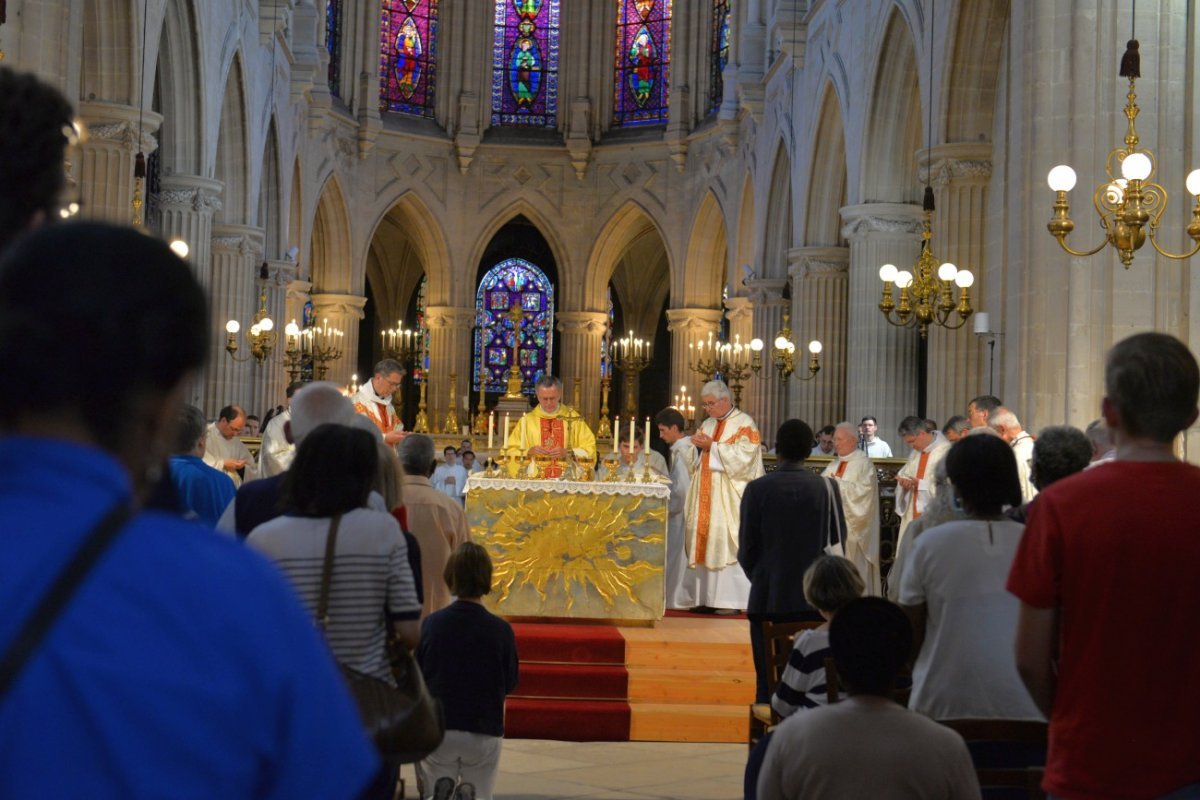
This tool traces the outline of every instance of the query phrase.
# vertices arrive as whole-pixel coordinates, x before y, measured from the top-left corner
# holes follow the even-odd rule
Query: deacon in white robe
[[[430,479],[431,484],[436,490],[454,499],[460,503],[464,502],[463,494],[465,490],[468,474],[466,468],[457,462],[455,448],[447,447],[444,452],[444,461],[437,465]]]
[[[1030,502],[1038,492],[1032,481],[1031,468],[1033,453],[1034,439],[1028,432],[1024,431],[1019,420],[1011,410],[1001,406],[990,413],[987,421],[989,426],[1013,447],[1024,504]]]
[[[392,446],[396,445],[404,436],[403,425],[392,403],[392,396],[399,390],[405,371],[400,363],[393,359],[383,359],[375,367],[374,375],[370,380],[363,383],[351,398],[356,413],[363,415],[372,421],[381,434],[385,443]]]
[[[823,471],[823,476],[833,478],[838,482],[847,532],[844,556],[856,565],[864,581],[866,594],[879,596],[882,592],[880,561],[880,528],[877,472],[874,464],[864,451],[858,448],[857,430],[849,422],[838,424],[834,435],[835,459]]]
[[[594,433],[577,411],[561,403],[562,382],[554,376],[544,375],[534,384],[539,405],[522,416],[506,437],[504,446],[508,454],[519,456],[546,456],[559,462],[551,465],[544,475],[548,478],[561,477],[563,468],[562,461],[570,457],[590,467],[596,459],[596,445]]]
[[[699,606],[717,609],[741,610],[746,608],[751,584],[737,560],[741,497],[747,482],[764,475],[760,431],[749,415],[733,407],[730,390],[722,381],[710,381],[700,391],[707,417],[691,439],[698,451],[687,461],[691,480],[685,506],[686,552],[688,563],[684,578],[685,589],[695,595]]]
[[[220,410],[217,421],[207,428],[204,462],[210,466],[223,472],[231,478],[237,487],[244,481],[254,480],[257,476],[256,467],[252,454],[240,438],[245,425],[246,414],[239,406],[231,405]]]
[[[912,451],[905,465],[898,471],[895,509],[901,520],[897,543],[897,548],[903,540],[909,524],[923,514],[936,494],[936,485],[934,479],[934,468],[947,454],[951,444],[938,429],[929,430],[921,417],[909,416],[900,423],[899,434]]]
[[[259,476],[265,478],[280,474],[288,469],[295,457],[295,446],[286,439],[285,426],[291,417],[290,410],[286,409],[270,419],[263,433],[259,457]]]
[[[668,507],[668,528],[665,577],[664,582],[667,609],[690,609],[698,604],[691,585],[685,586],[685,571],[687,567],[685,548],[685,507],[691,479],[688,465],[697,452],[689,437],[683,433],[687,423],[677,409],[670,408],[658,413],[656,421],[660,437],[670,445],[669,475],[671,479],[671,491]]]

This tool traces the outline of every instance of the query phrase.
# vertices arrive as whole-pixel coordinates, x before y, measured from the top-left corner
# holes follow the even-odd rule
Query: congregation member
[[[970,421],[965,417],[961,415],[955,415],[950,417],[942,428],[942,432],[948,442],[953,443],[957,441],[969,431],[972,427]]]
[[[422,559],[423,591],[422,618],[449,605],[452,600],[450,591],[442,577],[449,556],[459,545],[470,540],[471,536],[463,504],[434,488],[430,479],[434,471],[434,442],[428,435],[410,434],[401,442],[399,456],[404,475],[402,479],[406,527],[418,541]]]
[[[283,436],[296,448],[309,433],[322,424],[350,424],[354,418],[353,406],[336,385],[325,380],[305,384],[295,392],[289,404],[289,415],[283,426]],[[255,527],[282,514],[280,505],[286,470],[269,478],[242,484],[232,501],[222,514],[216,528],[244,540]]]
[[[1033,448],[1031,467],[1031,480],[1039,493],[1057,481],[1081,471],[1090,465],[1093,454],[1093,444],[1086,434],[1071,426],[1051,426],[1041,430]],[[1032,506],[1036,498],[1004,513],[1010,518],[1025,525]]]
[[[436,465],[434,472],[431,478],[431,483],[435,489],[458,502],[463,503],[463,493],[465,489],[468,473],[465,467],[457,462],[457,450],[452,446],[444,447],[442,463]]]
[[[15,798],[217,797],[230,799],[310,797],[346,800],[361,797],[380,765],[335,664],[291,588],[270,564],[229,540],[172,515],[138,509],[168,455],[182,399],[209,350],[210,321],[204,292],[187,265],[161,241],[131,228],[73,222],[44,227],[10,246],[0,264],[0,518],[5,521],[0,544],[0,664],[0,796]],[[0,106],[7,104],[9,90],[29,98],[0,68]],[[63,588],[65,601],[55,608],[44,604],[52,585]],[[18,640],[18,631],[33,631],[30,620],[42,620],[41,634]],[[78,579],[63,581],[68,563],[79,566]],[[46,370],[46,364],[72,364],[68,370]]]
[[[822,476],[836,480],[841,499],[847,534],[843,554],[859,569],[867,594],[878,595],[882,593],[880,551],[880,526],[878,480],[874,464],[858,446],[858,437],[854,426],[846,421],[836,426],[834,437],[836,458],[822,471]]]
[[[750,594],[750,584],[744,571],[737,561],[741,497],[745,487],[750,481],[763,475],[761,435],[753,419],[734,405],[729,387],[721,381],[710,381],[701,388],[701,400],[707,417],[690,439],[695,451],[687,461],[690,481],[685,507],[685,539],[687,562],[684,575],[684,591],[696,598],[699,609],[730,613],[745,609]]]
[[[220,410],[217,420],[207,428],[204,460],[209,466],[222,471],[233,481],[235,486],[241,486],[244,481],[248,482],[257,477],[253,458],[248,448],[240,438],[245,428],[246,416],[245,411],[238,405],[229,405]]]
[[[1116,450],[1113,444],[1111,434],[1103,418],[1092,421],[1087,427],[1085,432],[1092,446],[1092,453],[1091,464],[1105,463],[1114,460],[1116,456]]]
[[[900,602],[913,624],[916,657],[909,708],[935,719],[988,718],[1038,720],[1043,718],[1023,687],[1011,658],[1018,608],[1017,600],[1005,591],[1005,582],[1024,527],[1002,515],[1004,506],[1019,504],[1020,488],[1012,449],[998,437],[971,435],[952,445],[944,463],[952,488],[967,516],[927,530],[913,543],[900,587]]]
[[[631,450],[628,439],[623,436],[618,444],[619,459],[617,469],[620,480],[640,480],[646,469],[648,460],[651,477],[671,478],[665,457],[652,448],[647,454],[644,450],[644,430],[635,425],[632,429],[633,446]],[[597,471],[597,481],[608,478],[608,466],[602,462]]]
[[[1200,616],[1200,594],[1193,590],[1196,564],[1200,559],[1200,521],[1181,504],[1200,493],[1200,468],[1177,460],[1172,444],[1196,422],[1200,375],[1195,358],[1184,343],[1165,333],[1140,333],[1118,342],[1106,356],[1102,413],[1118,452],[1114,462],[1060,480],[1039,495],[1008,579],[1008,589],[1021,601],[1016,638],[1016,661],[1025,686],[1050,723],[1050,746],[1042,788],[1056,797],[1189,798],[1200,796],[1200,739],[1195,732],[1200,716],[1200,648],[1196,647],[1195,622]]]
[[[451,798],[449,791],[453,787],[455,800],[492,800],[504,733],[505,697],[516,688],[519,667],[515,636],[510,624],[486,610],[481,599],[492,591],[493,565],[485,547],[468,541],[456,547],[446,562],[443,578],[456,600],[449,606],[426,617],[421,626],[421,640],[416,655],[431,694],[441,701],[445,714],[445,738],[442,744],[416,767],[427,797]]]
[[[538,405],[520,418],[507,435],[504,446],[507,452],[521,456],[543,456],[557,460],[572,458],[582,464],[592,465],[596,458],[596,445],[594,433],[576,410],[562,403],[562,381],[555,376],[543,375],[534,383]],[[561,477],[563,468],[559,462],[548,466],[545,476],[550,478]]]
[[[684,512],[691,479],[688,464],[696,452],[686,431],[687,422],[677,408],[668,407],[657,413],[654,420],[660,437],[669,447],[669,476],[671,480],[671,491],[668,503],[668,527],[666,552],[665,587],[666,609],[688,609],[696,606],[696,597],[685,588],[684,575],[687,564],[685,549],[685,525]]]
[[[278,413],[271,416],[264,426],[258,461],[260,478],[270,478],[287,470],[295,456],[295,444],[287,438],[283,428],[291,417],[291,403],[296,391],[306,384],[294,381],[287,386],[285,404]]]
[[[893,458],[893,453],[888,443],[881,439],[877,438],[878,423],[874,416],[864,416],[859,424],[862,437],[860,445],[869,458]]]
[[[373,422],[387,445],[394,446],[400,442],[405,435],[402,423],[394,407],[392,400],[393,395],[400,390],[405,371],[399,361],[389,358],[384,358],[375,365],[372,378],[362,384],[351,398],[355,412],[365,416]]]
[[[931,431],[925,420],[915,416],[908,416],[901,421],[898,431],[902,439],[912,450],[907,462],[897,473],[897,485],[895,501],[895,511],[900,517],[900,526],[897,541],[898,546],[903,542],[906,530],[910,524],[921,516],[937,491],[932,479],[934,467],[943,459],[950,448],[950,444],[934,424]]]
[[[991,414],[1002,407],[1002,400],[992,395],[988,394],[978,396],[969,401],[967,408],[967,417],[971,428],[981,428],[988,427]]]
[[[796,580],[831,544],[844,542],[845,533],[840,496],[834,484],[806,469],[804,465],[813,437],[811,428],[801,420],[791,418],[781,425],[775,437],[779,466],[774,471],[747,483],[741,498],[737,559],[750,581],[750,593],[747,607],[752,651],[756,674],[756,703],[770,703],[769,681],[770,657],[762,633],[763,621],[783,622],[820,619],[819,611],[808,604],[802,582]]]
[[[831,457],[835,456],[834,447],[834,435],[836,429],[834,425],[826,425],[817,432],[816,437],[816,442],[812,448],[810,456],[827,456]]]
[[[838,677],[850,696],[840,702],[792,714],[775,729],[758,778],[757,800],[800,800],[810,798],[886,798],[900,800],[978,800],[981,791],[967,746],[959,734],[896,703],[892,698],[896,681],[912,650],[912,630],[904,613],[889,601],[874,596],[849,601],[830,621],[829,638]]]
[[[202,411],[194,406],[186,405],[181,408],[177,424],[178,428],[175,451],[170,457],[169,466],[170,476],[180,505],[186,516],[199,521],[210,528],[215,526],[221,514],[233,499],[238,490],[226,474],[211,467],[203,461],[206,438],[206,422]]]
[[[921,517],[913,521],[907,528],[904,540],[897,547],[886,582],[885,596],[894,602],[898,602],[900,589],[907,564],[907,556],[911,551],[917,538],[925,531],[947,522],[967,518],[953,491],[946,473],[946,462],[943,458],[935,466],[933,472],[933,480],[936,490],[930,503]],[[990,436],[990,429],[977,429],[981,431],[988,431]]]
[[[1034,498],[1038,491],[1032,480],[1030,471],[1034,444],[1034,438],[1023,429],[1019,420],[1012,411],[1004,407],[999,407],[989,414],[988,426],[1010,445],[1016,458],[1023,502],[1028,502]]]

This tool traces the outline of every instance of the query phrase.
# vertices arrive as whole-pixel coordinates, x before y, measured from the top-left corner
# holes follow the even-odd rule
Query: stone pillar
[[[689,344],[708,339],[710,333],[715,337],[719,331],[722,313],[719,309],[697,308],[676,308],[667,310],[668,329],[671,333],[671,364],[672,398],[680,388],[686,386],[695,403],[697,418],[702,415],[700,391],[705,379],[691,368],[689,361]],[[610,409],[615,408],[610,394]]]
[[[314,316],[315,324],[326,325],[343,331],[341,357],[328,363],[325,379],[340,385],[348,383],[350,377],[356,370],[359,340],[359,323],[364,317],[363,309],[366,303],[366,297],[351,294],[315,293],[310,296],[314,305]]]
[[[843,234],[849,241],[849,281],[846,413],[855,424],[864,415],[876,416],[879,426],[879,436],[890,444],[898,457],[908,449],[897,438],[896,430],[901,419],[917,412],[918,345],[920,336],[914,328],[898,328],[890,324],[877,307],[883,287],[877,272],[884,263],[892,263],[901,269],[911,269],[918,256],[922,213],[919,205],[875,203],[843,207],[840,211],[844,222]]]
[[[250,413],[256,413],[251,401],[254,393],[252,387],[264,370],[273,369],[269,360],[260,365],[250,356],[249,330],[259,305],[258,269],[263,255],[263,229],[244,225],[213,225],[211,238],[212,268],[210,294],[211,316],[209,371],[204,394],[204,408],[208,416],[214,417],[221,407],[232,404],[239,404]],[[237,361],[224,351],[227,337],[225,326],[230,319],[239,322]]]
[[[561,335],[561,348],[562,362],[557,371],[564,384],[564,401],[570,404],[575,378],[581,379],[581,407],[577,410],[593,427],[599,418],[600,398],[600,354],[601,344],[608,322],[607,314],[603,312],[569,311],[556,314],[557,328]],[[610,391],[610,413],[614,410]]]
[[[212,219],[214,211],[221,208],[222,183],[211,179],[187,175],[163,176],[160,182],[160,191],[155,200],[159,211],[162,237],[168,241],[179,238],[189,246],[188,260],[197,279],[207,292],[211,287],[212,267]],[[206,406],[205,393],[206,377],[210,364],[198,372],[187,397],[189,403],[202,408]],[[214,318],[212,325],[223,330]]]
[[[156,149],[157,143],[152,133],[158,130],[162,116],[153,112],[142,112],[139,132],[139,108],[103,102],[81,102],[79,112],[88,129],[87,139],[80,147],[79,191],[83,217],[121,224],[130,224],[133,219],[134,163],[139,147],[146,156]]]
[[[449,405],[449,379],[452,374],[456,376],[456,397],[452,401],[458,403],[459,425],[470,425],[474,409],[469,398],[467,412],[461,406],[461,396],[471,396],[474,347],[472,334],[477,318],[477,310],[473,307],[429,306],[426,310],[425,320],[430,332],[430,381],[427,388],[427,412],[432,430],[441,431]]]
[[[849,249],[845,247],[801,247],[788,251],[789,273],[793,281],[791,326],[797,349],[795,369],[788,413],[807,422],[815,431],[824,426],[846,420],[847,334],[847,304]],[[821,369],[813,379],[807,381],[809,360],[808,343],[815,338],[824,345],[820,358]]]
[[[959,143],[936,146],[932,152],[932,182],[935,192],[936,210],[933,219],[932,251],[940,263],[948,261],[975,274],[975,283],[970,289],[973,309],[986,311],[984,291],[985,222],[988,218],[987,195],[992,166],[990,143]],[[952,414],[963,414],[968,400],[987,391],[986,360],[981,352],[985,346],[973,333],[974,318],[970,317],[958,331],[936,326],[929,331],[927,397],[927,416],[942,425]],[[930,168],[927,155],[921,163],[922,170]],[[951,319],[955,325],[961,320],[955,312]]]
[[[751,338],[761,339],[765,346],[761,353],[762,369],[750,380],[754,385],[753,397],[755,401],[750,413],[758,425],[764,441],[773,446],[776,431],[787,415],[787,411],[790,380],[785,382],[770,360],[770,348],[783,324],[783,312],[787,302],[783,298],[783,290],[788,280],[772,278],[746,281],[753,306]],[[743,335],[743,344],[748,342]]]
[[[754,336],[754,301],[745,295],[727,298],[724,303],[726,310],[725,316],[728,321],[728,343],[740,342],[746,347]],[[758,422],[762,416],[759,401],[759,377],[752,374],[750,378],[744,380],[739,407],[747,412]],[[732,390],[732,383],[726,380]]]
[[[294,261],[266,261],[268,268],[268,279],[265,285],[268,312],[275,325],[276,343],[270,358],[257,370],[257,379],[252,383],[250,405],[260,417],[267,410],[284,402],[289,379],[283,361],[287,343],[285,329],[292,317],[288,315],[289,288],[295,281],[299,266]]]

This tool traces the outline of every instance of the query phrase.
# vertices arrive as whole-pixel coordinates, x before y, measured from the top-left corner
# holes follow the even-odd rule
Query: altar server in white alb
[[[878,500],[878,479],[874,464],[864,451],[858,448],[857,428],[848,422],[842,422],[836,428],[834,434],[834,450],[836,457],[823,471],[823,476],[834,478],[838,483],[847,533],[844,556],[857,566],[864,583],[866,594],[882,595],[880,564],[880,526]]]
[[[246,417],[245,411],[239,406],[232,405],[224,407],[219,413],[218,419],[207,428],[204,462],[214,468],[222,471],[229,476],[236,486],[240,486],[243,482],[253,480],[258,477],[254,460],[246,445],[242,442],[240,437],[245,427]]]
[[[669,475],[671,479],[671,491],[668,509],[668,530],[665,581],[666,607],[670,609],[689,609],[697,605],[696,599],[690,587],[685,587],[684,579],[687,562],[685,552],[685,507],[690,484],[689,463],[696,453],[689,436],[685,433],[687,425],[686,420],[678,409],[670,407],[660,411],[654,419],[660,436],[670,447]]]
[[[901,421],[898,431],[901,437],[912,450],[906,464],[897,474],[897,485],[895,510],[901,516],[898,544],[903,541],[908,525],[914,520],[919,518],[935,495],[934,468],[945,456],[951,445],[936,426],[917,416],[908,416]]]
[[[405,371],[402,365],[396,360],[388,358],[377,363],[371,380],[364,382],[351,398],[356,413],[364,415],[372,421],[379,430],[386,444],[394,446],[404,437],[403,425],[392,403],[392,396],[400,387]]]
[[[764,475],[760,432],[751,416],[733,407],[729,386],[720,381],[709,381],[701,390],[702,405],[709,416],[690,440],[697,450],[687,462],[691,479],[685,508],[686,551],[688,565],[684,577],[684,587],[694,595],[701,607],[719,610],[745,610],[751,585],[737,559],[741,497],[747,482]]]

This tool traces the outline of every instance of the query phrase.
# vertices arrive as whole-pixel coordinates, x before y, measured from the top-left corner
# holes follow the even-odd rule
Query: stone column
[[[212,265],[212,219],[214,211],[221,208],[222,183],[211,179],[187,175],[163,176],[160,182],[160,191],[155,200],[159,211],[162,237],[168,241],[179,238],[189,246],[188,260],[197,279],[207,292],[211,287]],[[205,387],[209,365],[198,372],[187,397],[190,404],[205,408]],[[214,327],[224,330],[213,320]]]
[[[343,332],[341,357],[328,363],[325,379],[338,384],[347,384],[350,377],[356,370],[359,340],[359,323],[364,317],[363,309],[366,303],[366,297],[351,294],[315,293],[310,296],[314,305],[314,317],[315,323],[339,329]]]
[[[426,324],[430,330],[430,380],[427,390],[427,412],[432,430],[441,431],[450,402],[457,402],[459,425],[469,425],[475,407],[469,404],[466,413],[461,406],[461,396],[472,396],[473,349],[472,333],[478,314],[474,307],[428,306],[426,310]],[[452,374],[456,376],[456,398],[449,399],[449,379]]]
[[[783,298],[783,290],[788,280],[771,278],[746,281],[753,306],[751,337],[763,340],[764,348],[761,354],[762,368],[750,381],[754,386],[755,403],[750,412],[758,425],[764,440],[769,446],[773,445],[775,433],[787,414],[789,387],[782,379],[770,360],[770,348],[782,326],[784,309],[787,303]],[[747,345],[747,339],[743,336],[742,342]]]
[[[667,310],[668,329],[671,333],[671,362],[672,398],[680,388],[686,386],[695,404],[697,418],[702,415],[700,394],[705,378],[691,369],[689,344],[708,339],[710,333],[715,337],[719,331],[722,313],[719,309],[697,308],[676,308]],[[612,401],[610,394],[610,408],[614,408]]]
[[[862,416],[871,415],[878,419],[880,437],[891,445],[897,457],[907,450],[898,439],[896,430],[901,419],[917,412],[918,345],[919,335],[915,329],[893,327],[877,308],[882,289],[877,270],[886,262],[910,271],[918,256],[922,213],[919,205],[875,203],[843,207],[840,212],[844,222],[843,234],[849,241],[849,281],[846,413],[855,424]]]
[[[936,146],[932,152],[932,182],[935,192],[936,210],[933,219],[932,251],[940,263],[948,261],[975,274],[975,283],[970,289],[973,309],[986,311],[984,271],[988,188],[992,168],[990,143],[959,143]],[[963,414],[968,400],[988,390],[983,344],[973,333],[974,317],[969,317],[961,329],[951,330],[938,326],[930,329],[926,415],[941,425],[953,414]],[[930,169],[927,155],[922,161],[921,169]],[[955,312],[951,318],[952,325],[961,321]]]
[[[256,413],[251,401],[254,393],[252,387],[264,370],[272,369],[270,360],[259,365],[250,354],[249,330],[259,305],[258,269],[263,255],[263,229],[242,225],[213,225],[211,241],[212,255],[212,271],[210,292],[211,316],[209,372],[204,394],[204,408],[209,417],[214,417],[221,407],[232,404],[239,404],[250,413]],[[239,322],[237,361],[224,351],[227,338],[225,326],[230,319]]]
[[[290,287],[295,281],[299,266],[294,262],[273,260],[266,262],[268,267],[268,279],[265,285],[267,296],[267,308],[276,332],[276,342],[270,358],[258,369],[257,378],[251,386],[251,406],[260,417],[266,410],[284,402],[286,389],[289,380],[283,361],[287,344],[285,329],[292,317],[288,315],[288,295]]]
[[[724,303],[726,310],[725,316],[728,321],[728,343],[740,342],[746,347],[754,336],[754,318],[755,312],[753,300],[745,295],[727,298]],[[744,380],[739,407],[747,412],[758,422],[762,416],[759,401],[759,377],[752,374],[750,378]]]
[[[801,247],[788,251],[789,273],[793,281],[791,326],[797,349],[794,374],[788,414],[807,422],[815,431],[824,426],[846,420],[847,304],[849,249],[845,247]],[[809,360],[808,343],[815,338],[824,345],[820,358],[821,369],[813,379],[807,381]]]
[[[570,404],[575,378],[581,379],[581,407],[577,411],[594,427],[599,417],[600,399],[600,350],[608,319],[605,312],[567,311],[556,314],[557,328],[561,335],[561,349],[562,361],[557,373],[564,382],[564,401]],[[612,395],[610,390],[610,412],[613,412]]]
[[[147,155],[157,149],[157,143],[152,133],[158,130],[162,116],[153,112],[142,112],[139,130],[139,109],[129,106],[98,102],[81,102],[79,109],[80,116],[87,125],[88,137],[80,148],[79,191],[83,217],[128,225],[133,221],[134,162],[140,143],[141,151]]]

